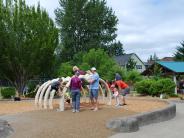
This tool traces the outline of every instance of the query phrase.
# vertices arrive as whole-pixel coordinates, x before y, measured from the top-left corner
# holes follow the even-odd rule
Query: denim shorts
[[[120,94],[123,96],[126,96],[126,94],[129,94],[130,90],[130,88],[128,87],[124,89],[123,88]]]
[[[97,98],[98,96],[98,89],[90,89],[90,98]]]

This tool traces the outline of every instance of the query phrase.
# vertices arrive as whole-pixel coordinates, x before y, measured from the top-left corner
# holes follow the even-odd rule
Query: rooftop
[[[170,62],[162,61],[158,61],[157,63],[166,68],[174,72],[179,73],[184,73],[184,62],[174,62],[168,61]]]

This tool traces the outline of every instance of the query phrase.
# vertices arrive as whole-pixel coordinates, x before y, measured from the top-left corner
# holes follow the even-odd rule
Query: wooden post
[[[177,85],[176,74],[174,74],[173,79],[174,81],[176,86],[175,87],[175,94],[177,94]]]

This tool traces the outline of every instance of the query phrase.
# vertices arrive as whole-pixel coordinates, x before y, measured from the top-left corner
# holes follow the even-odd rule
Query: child
[[[64,98],[65,96],[65,100],[69,105],[70,103],[70,99],[71,99],[70,97],[70,93],[68,92],[66,92]]]
[[[112,81],[111,84],[110,89],[113,95],[114,93],[115,81]]]
[[[114,91],[113,97],[115,98],[116,102],[115,106],[119,106],[120,104],[119,96],[118,87],[116,84],[113,91]]]

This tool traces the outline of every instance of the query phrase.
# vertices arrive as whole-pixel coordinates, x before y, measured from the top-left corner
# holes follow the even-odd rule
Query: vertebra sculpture
[[[51,91],[51,83],[53,83],[55,81],[59,80],[59,78],[51,80],[50,80],[42,84],[37,91],[35,98],[35,104],[37,107],[38,105],[40,109],[42,108],[47,109],[49,106],[49,109],[53,109],[53,101],[54,95],[56,91],[54,90]],[[60,97],[59,107],[58,111],[64,111],[64,95],[66,92],[70,84],[71,77],[65,77],[67,78],[62,77],[62,84],[59,90],[58,89],[58,93]],[[105,89],[108,93],[107,102],[106,104],[111,105],[111,92],[106,82],[102,79],[100,79],[100,85],[99,90],[102,95],[103,102],[105,102],[105,97],[103,92],[102,85],[103,85]],[[90,79],[90,74],[85,74],[87,75],[81,75],[78,77],[87,81]],[[86,92],[85,94],[83,87],[82,90],[82,92],[84,96],[86,96]]]

